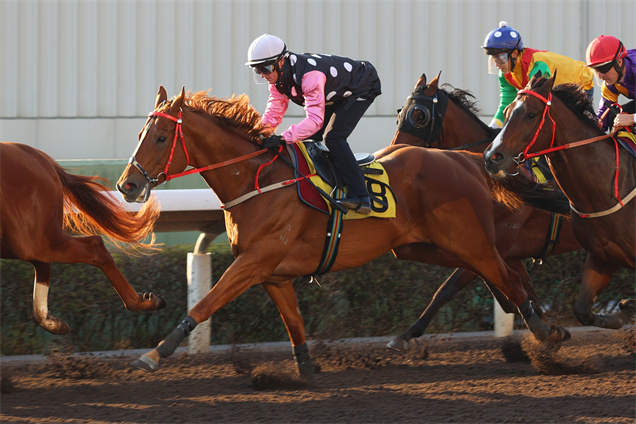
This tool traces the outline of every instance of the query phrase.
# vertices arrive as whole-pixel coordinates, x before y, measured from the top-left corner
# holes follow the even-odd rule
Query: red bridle
[[[556,125],[548,110],[552,103],[552,92],[549,93],[547,99],[535,92],[526,89],[517,91],[519,95],[526,94],[531,95],[542,101],[545,105],[540,124],[532,140],[524,150],[516,159],[519,164],[528,159],[557,151],[584,145],[611,137],[615,144],[616,162],[614,184],[614,194],[621,207],[624,205],[619,194],[618,186],[620,163],[620,159],[618,142],[614,136],[618,129],[616,128],[609,134],[595,137],[554,147],[555,133]],[[528,154],[528,150],[533,146],[545,122],[546,112],[552,123],[552,139],[549,148],[532,154]],[[583,214],[577,211],[581,217],[588,217],[599,214]]]
[[[175,174],[169,176],[168,171],[172,161],[177,143],[178,139],[181,139],[181,144],[185,154],[187,163],[186,166],[190,165],[189,155],[186,146],[182,129],[182,112],[180,109],[177,117],[162,112],[154,111],[148,114],[149,117],[164,117],[176,123],[174,136],[169,157],[167,162],[163,171],[158,174],[156,178],[151,178],[146,171],[136,159],[134,152],[128,163],[136,167],[145,177],[150,184],[159,183],[159,177],[163,174],[165,179],[162,184],[172,179],[183,176],[206,171],[218,168],[242,161],[260,155],[269,149],[264,149],[245,155],[219,163],[210,165],[204,167],[192,169]],[[149,120],[146,126],[150,124]]]

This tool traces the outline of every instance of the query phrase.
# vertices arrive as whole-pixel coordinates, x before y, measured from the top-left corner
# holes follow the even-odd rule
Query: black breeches
[[[346,185],[349,189],[348,196],[360,196],[368,194],[364,180],[364,176],[356,161],[353,153],[347,141],[347,139],[373,101],[354,101],[347,108],[342,104],[327,106],[325,112],[325,122],[322,129],[311,137],[313,139],[323,139],[330,152],[339,181],[342,185]]]

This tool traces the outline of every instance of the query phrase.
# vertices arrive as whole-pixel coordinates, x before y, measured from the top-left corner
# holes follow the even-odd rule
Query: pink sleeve
[[[303,76],[302,83],[303,96],[305,101],[304,107],[306,116],[300,123],[291,126],[281,134],[287,143],[294,143],[310,137],[322,128],[325,115],[325,106],[324,89],[326,81],[326,77],[321,71],[311,71]]]
[[[289,104],[289,99],[278,91],[273,84],[269,84],[269,96],[265,112],[262,117],[263,123],[272,127],[275,128],[281,123]]]

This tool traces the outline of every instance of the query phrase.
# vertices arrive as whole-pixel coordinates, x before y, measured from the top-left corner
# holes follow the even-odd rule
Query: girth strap
[[[332,267],[335,262],[337,256],[343,225],[343,212],[336,208],[332,208],[332,212],[327,225],[327,233],[321,259],[318,267],[311,275],[313,276],[327,273]],[[344,197],[344,190],[341,188],[337,188],[333,198],[338,199]]]
[[[550,255],[559,242],[559,237],[562,225],[563,215],[552,213],[551,216],[550,224],[547,235],[547,239],[545,244],[541,252],[537,257],[533,259],[541,264],[546,257]]]

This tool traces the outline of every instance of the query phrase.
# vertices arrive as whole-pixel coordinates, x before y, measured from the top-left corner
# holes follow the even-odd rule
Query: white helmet
[[[284,42],[277,36],[267,34],[263,34],[254,40],[249,47],[247,55],[248,61],[245,65],[254,66],[277,60],[284,55],[288,51]]]

